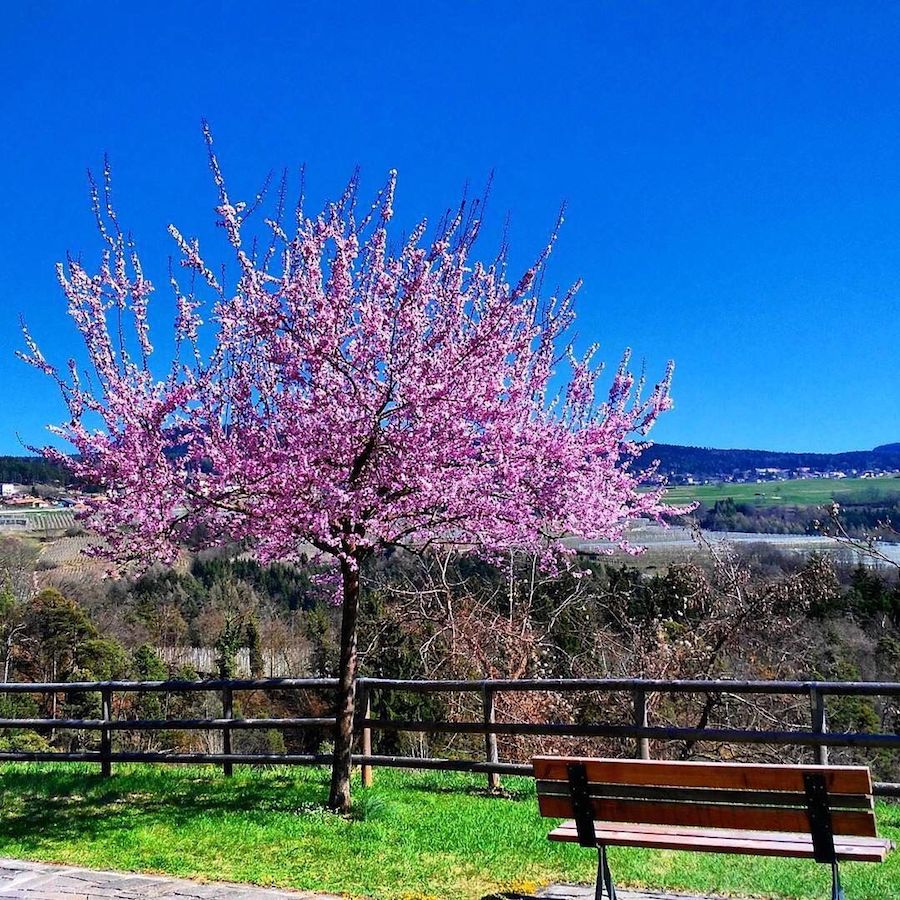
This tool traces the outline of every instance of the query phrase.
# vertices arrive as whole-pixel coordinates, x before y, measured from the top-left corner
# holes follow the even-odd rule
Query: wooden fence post
[[[101,730],[100,743],[101,777],[111,777],[111,757],[112,745],[110,728],[104,726]],[[108,686],[102,686],[101,691],[101,717],[104,722],[110,722],[112,717],[112,689]]]
[[[359,704],[363,711],[363,721],[371,719],[371,691],[364,685],[359,688]],[[363,723],[361,738],[361,747],[362,755],[367,757],[372,755],[372,729]],[[363,763],[361,770],[362,786],[369,789],[373,784],[373,768],[371,764]]]
[[[495,723],[494,692],[486,683],[482,688],[483,710],[483,719],[486,730]],[[485,747],[486,761],[490,764],[498,764],[499,758],[496,733],[485,730]],[[499,773],[493,771],[488,773],[488,788],[493,791],[499,790],[501,785]]]
[[[633,701],[633,719],[635,727],[640,728],[644,728],[648,727],[648,720],[646,696],[646,691],[642,686],[634,689],[632,693]],[[645,737],[639,737],[636,741],[636,757],[640,759],[647,760],[651,759],[650,752],[649,739]]]
[[[815,686],[810,688],[810,701],[812,732],[823,735],[827,733],[827,725],[824,694]],[[815,746],[814,751],[815,764],[820,765],[828,765],[828,748],[825,744]]]
[[[233,719],[233,693],[231,687],[224,687],[222,693],[222,700],[223,718],[229,720]],[[223,754],[227,756],[232,754],[231,728],[227,726],[223,728]],[[233,773],[233,763],[229,761],[223,762],[223,772],[226,777],[231,777]]]

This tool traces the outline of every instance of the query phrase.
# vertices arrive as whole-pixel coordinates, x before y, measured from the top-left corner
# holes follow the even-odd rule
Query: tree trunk
[[[5,641],[5,653],[3,679],[3,683],[8,683],[9,679],[11,663],[11,653],[14,642],[14,636],[17,628],[13,628]]]
[[[360,593],[359,569],[357,565],[341,560],[341,572],[343,591],[343,601],[340,655],[336,704],[336,719],[332,776],[328,807],[335,811],[345,813],[351,809],[350,782],[352,764],[353,728],[357,666],[357,629]]]

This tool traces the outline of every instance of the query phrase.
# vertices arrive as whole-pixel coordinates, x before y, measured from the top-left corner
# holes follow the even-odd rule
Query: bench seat
[[[814,859],[814,850],[811,835],[806,833],[771,832],[622,823],[594,822],[597,840],[609,846],[620,846],[664,850],[679,850]],[[883,862],[892,847],[891,841],[875,837],[843,836],[834,839],[835,853],[839,861]],[[553,841],[578,843],[579,839],[575,820],[568,820],[551,831],[547,837]]]
[[[841,861],[880,863],[893,848],[892,842],[878,837],[871,777],[867,767],[613,759],[545,756],[532,758],[539,810],[544,817],[567,820],[547,834],[549,839],[597,849],[599,858],[594,900],[617,900],[606,849],[612,846],[809,859],[832,866],[832,900],[845,900],[838,869]]]

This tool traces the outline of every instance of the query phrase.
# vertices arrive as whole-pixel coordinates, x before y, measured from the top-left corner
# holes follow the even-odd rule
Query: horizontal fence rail
[[[353,756],[353,763],[362,767],[363,784],[371,784],[374,766],[486,773],[490,787],[499,787],[499,775],[532,775],[531,764],[500,761],[497,736],[539,736],[603,738],[633,741],[637,758],[650,758],[650,742],[711,742],[811,748],[815,763],[827,764],[829,747],[900,751],[900,733],[829,732],[826,711],[827,697],[874,697],[900,699],[900,683],[870,682],[606,679],[420,680],[358,678],[356,726],[362,752]],[[0,752],[0,761],[52,761],[100,763],[102,773],[109,776],[112,763],[142,762],[221,765],[228,776],[236,765],[322,765],[332,761],[329,753],[232,753],[232,731],[333,728],[334,716],[241,718],[234,715],[234,694],[255,691],[315,691],[327,694],[337,688],[337,678],[272,678],[268,679],[239,679],[30,683],[0,683],[0,694],[100,694],[101,718],[0,718],[0,729],[100,732],[99,750],[41,751],[12,750]],[[807,697],[809,706],[809,730],[655,726],[648,721],[648,697],[657,694],[690,694],[706,696],[774,695]],[[511,692],[626,694],[629,724],[601,722],[497,722],[495,700],[497,695]],[[372,699],[379,692],[481,694],[481,717],[475,721],[439,721],[372,717]],[[407,732],[433,734],[471,734],[484,736],[483,760],[379,755],[371,753],[373,732]],[[113,694],[161,694],[187,695],[195,692],[220,694],[222,715],[199,718],[113,718]],[[223,752],[133,751],[112,749],[115,732],[221,731]],[[900,783],[878,782],[875,786],[876,795],[900,797]]]

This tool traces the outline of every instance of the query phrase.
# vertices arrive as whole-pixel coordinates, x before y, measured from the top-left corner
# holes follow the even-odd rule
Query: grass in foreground
[[[240,770],[228,781],[214,768],[119,767],[111,779],[102,780],[92,766],[0,765],[0,855],[87,866],[344,893],[355,897],[466,900],[505,890],[528,891],[552,881],[592,881],[596,854],[578,847],[552,845],[545,839],[551,822],[539,818],[531,780],[505,778],[506,797],[485,796],[482,779],[460,775],[377,770],[375,787],[366,791],[357,786],[355,815],[347,820],[322,811],[328,784],[325,771],[292,769]],[[804,861],[614,849],[611,854],[614,875],[619,884],[760,897],[821,898],[829,894],[828,868]],[[842,869],[848,900],[879,900],[900,895],[900,851],[882,865],[846,864]],[[879,807],[880,831],[900,841],[900,805]]]

